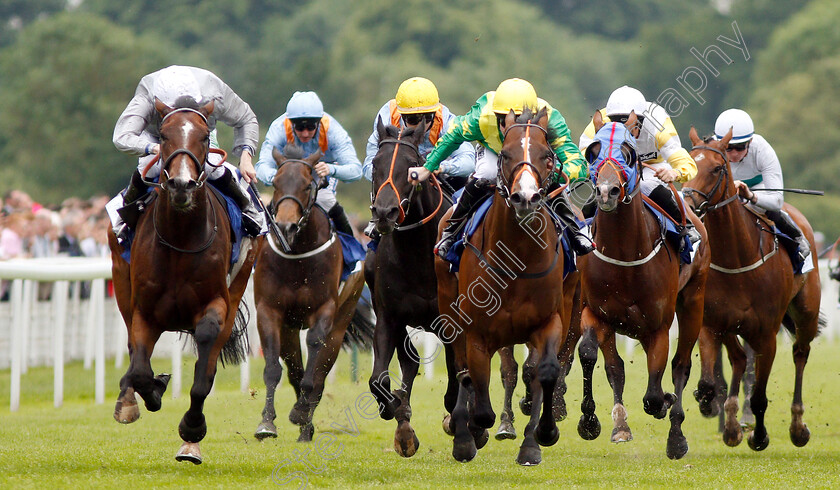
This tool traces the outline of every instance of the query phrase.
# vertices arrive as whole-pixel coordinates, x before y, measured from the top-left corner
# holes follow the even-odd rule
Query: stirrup
[[[441,238],[435,246],[433,252],[441,258],[445,260],[449,250],[454,244],[456,240],[456,234],[453,232],[448,232],[444,231]]]

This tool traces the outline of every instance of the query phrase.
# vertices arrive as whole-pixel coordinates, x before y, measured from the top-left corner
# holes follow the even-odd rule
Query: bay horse
[[[709,259],[703,226],[699,219],[686,209],[686,215],[695,225],[703,238],[692,262],[681,267],[677,247],[665,237],[655,216],[646,209],[642,198],[635,198],[639,192],[640,165],[635,153],[635,140],[630,131],[639,121],[633,112],[625,125],[603,122],[599,111],[592,118],[597,132],[596,139],[584,152],[590,167],[590,177],[595,185],[595,199],[598,207],[593,224],[596,251],[578,259],[582,284],[581,337],[579,355],[583,368],[584,390],[578,432],[586,440],[595,439],[600,433],[600,424],[596,415],[592,387],[593,371],[600,348],[604,355],[606,375],[614,393],[612,443],[633,440],[623,400],[625,378],[623,361],[616,348],[616,332],[640,341],[647,355],[648,383],[643,402],[645,412],[660,420],[670,413],[671,426],[666,447],[667,457],[678,460],[688,452],[688,444],[681,430],[684,415],[682,395],[689,377],[692,352],[702,324],[704,290],[709,266]],[[678,319],[679,339],[671,367],[675,393],[664,393],[661,384],[666,369],[669,350],[669,332],[675,313]]]
[[[258,328],[265,359],[264,380],[266,387],[266,399],[261,421],[255,433],[256,438],[276,437],[274,395],[282,374],[281,357],[288,368],[288,377],[298,399],[288,416],[291,422],[300,426],[299,442],[311,441],[314,431],[312,416],[323,394],[325,378],[334,364],[364,284],[361,270],[350,275],[344,285],[340,287],[343,258],[342,247],[326,213],[315,204],[320,181],[314,169],[321,155],[319,151],[305,158],[303,149],[288,144],[283,155],[275,148],[272,154],[278,165],[273,182],[274,190],[270,210],[291,248],[285,253],[270,234],[260,244],[254,277],[254,289]],[[302,364],[300,330],[308,328],[306,343],[309,353],[305,371]]]
[[[201,464],[200,441],[204,438],[207,428],[203,412],[204,401],[212,387],[220,355],[223,362],[239,362],[247,353],[246,326],[239,305],[247,284],[256,254],[249,239],[245,238],[240,260],[228,274],[231,255],[231,230],[224,203],[207,188],[204,166],[210,151],[207,118],[214,110],[214,102],[195,108],[171,108],[156,99],[155,107],[160,116],[160,158],[162,165],[159,184],[153,184],[158,195],[138,221],[130,265],[121,256],[123,250],[113,233],[109,233],[115,294],[119,308],[128,330],[129,368],[120,381],[120,392],[113,417],[120,423],[134,423],[140,414],[134,392],[141,394],[148,411],[158,411],[170,377],[164,374],[154,377],[150,361],[155,344],[164,331],[182,331],[192,335],[197,345],[197,354],[190,406],[179,424],[179,435],[184,441],[175,459]]]
[[[375,253],[369,251],[365,265],[365,278],[371,290],[376,322],[374,333],[374,360],[369,385],[379,404],[380,417],[386,420],[397,419],[394,447],[399,456],[410,457],[416,453],[420,441],[410,423],[411,415],[410,396],[421,359],[406,330],[407,325],[436,333],[443,340],[438,319],[437,287],[433,265],[436,230],[444,210],[445,194],[436,179],[416,187],[408,183],[408,169],[423,163],[418,147],[425,135],[421,128],[409,127],[401,129],[378,122],[379,148],[373,159],[371,205],[372,218],[381,237]],[[455,406],[454,374],[450,379],[444,402],[448,412]],[[400,366],[401,378],[387,369],[396,350]],[[448,373],[452,373],[453,358],[448,343],[444,340]],[[392,391],[391,381],[399,385]]]
[[[739,200],[726,150],[731,137],[731,130],[721,141],[703,141],[693,127],[689,133],[693,146],[691,154],[698,166],[698,174],[682,188],[688,202],[703,217],[709,235],[712,265],[709,275],[704,319],[699,341],[702,371],[696,395],[704,416],[716,416],[719,407],[713,403],[715,386],[713,372],[715,357],[722,344],[726,346],[733,371],[728,396],[724,405],[725,417],[723,439],[728,446],[737,446],[744,436],[737,420],[739,389],[746,365],[746,355],[736,336],[743,338],[755,352],[755,381],[750,400],[756,426],[748,437],[749,447],[757,451],[765,449],[770,443],[764,421],[767,404],[766,388],[775,356],[778,329],[782,324],[794,335],[793,358],[796,374],[791,412],[790,437],[795,446],[802,447],[809,441],[810,433],[803,420],[802,383],[811,343],[824,321],[819,312],[821,295],[816,253],[810,255],[814,269],[804,274],[794,274],[789,254],[779,250],[778,238],[773,235],[772,224],[758,216]],[[804,216],[791,205],[785,203],[784,208],[799,226],[815,251],[813,232]]]
[[[555,155],[549,143],[553,137],[547,127],[548,112],[543,108],[535,114],[528,108],[518,117],[511,111],[505,118],[506,127],[499,159],[499,183],[494,200],[485,217],[466,246],[457,280],[441,258],[436,259],[439,302],[442,315],[458,333],[453,342],[459,390],[450,423],[454,432],[453,457],[460,462],[472,460],[485,441],[483,433],[496,422],[489,396],[490,361],[499,349],[526,342],[540,356],[531,385],[532,403],[531,415],[517,459],[518,464],[532,465],[541,463],[541,445],[549,446],[557,442],[559,434],[552,412],[552,395],[561,369],[557,357],[568,327],[564,320],[564,258],[559,236],[547,209],[545,191],[555,167]],[[536,230],[529,225],[540,223]]]

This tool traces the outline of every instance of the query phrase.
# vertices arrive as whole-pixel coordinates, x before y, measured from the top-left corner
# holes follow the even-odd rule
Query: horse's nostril
[[[618,196],[620,192],[619,188],[615,187],[614,187],[610,189],[610,193],[609,193],[611,197],[616,197]]]
[[[538,203],[540,199],[541,198],[539,194],[533,194],[529,200],[530,204],[534,205]]]
[[[511,195],[510,199],[514,204],[518,204],[522,203],[523,199],[521,195],[519,193],[515,193]]]

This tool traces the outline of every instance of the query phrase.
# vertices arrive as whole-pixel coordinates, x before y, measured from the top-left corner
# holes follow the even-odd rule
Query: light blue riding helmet
[[[303,92],[298,91],[293,94],[287,105],[286,112],[287,119],[309,118],[320,119],[324,114],[323,105],[316,93],[311,91]]]

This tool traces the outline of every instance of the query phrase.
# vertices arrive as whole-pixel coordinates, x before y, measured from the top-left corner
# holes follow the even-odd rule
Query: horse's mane
[[[543,107],[538,111],[534,112],[530,107],[525,107],[522,113],[515,118],[515,123],[520,124],[538,124],[540,119],[547,114],[547,108]],[[546,139],[549,143],[550,142],[556,139],[557,135],[556,131],[549,125],[546,131],[547,132]]]
[[[403,129],[402,135],[400,136],[400,128],[390,124],[385,127],[385,132],[387,137],[392,138],[399,138],[397,137],[406,138],[413,136],[418,127],[411,127]]]
[[[174,103],[172,108],[175,109],[186,108],[195,110],[199,110],[200,106],[199,102],[195,100],[192,96],[185,95],[177,98]]]
[[[714,135],[712,135],[711,134],[703,137],[703,142],[707,144],[715,141]]]
[[[283,155],[288,159],[295,159],[300,160],[306,157],[305,150],[300,146],[294,143],[288,143],[284,148]]]

